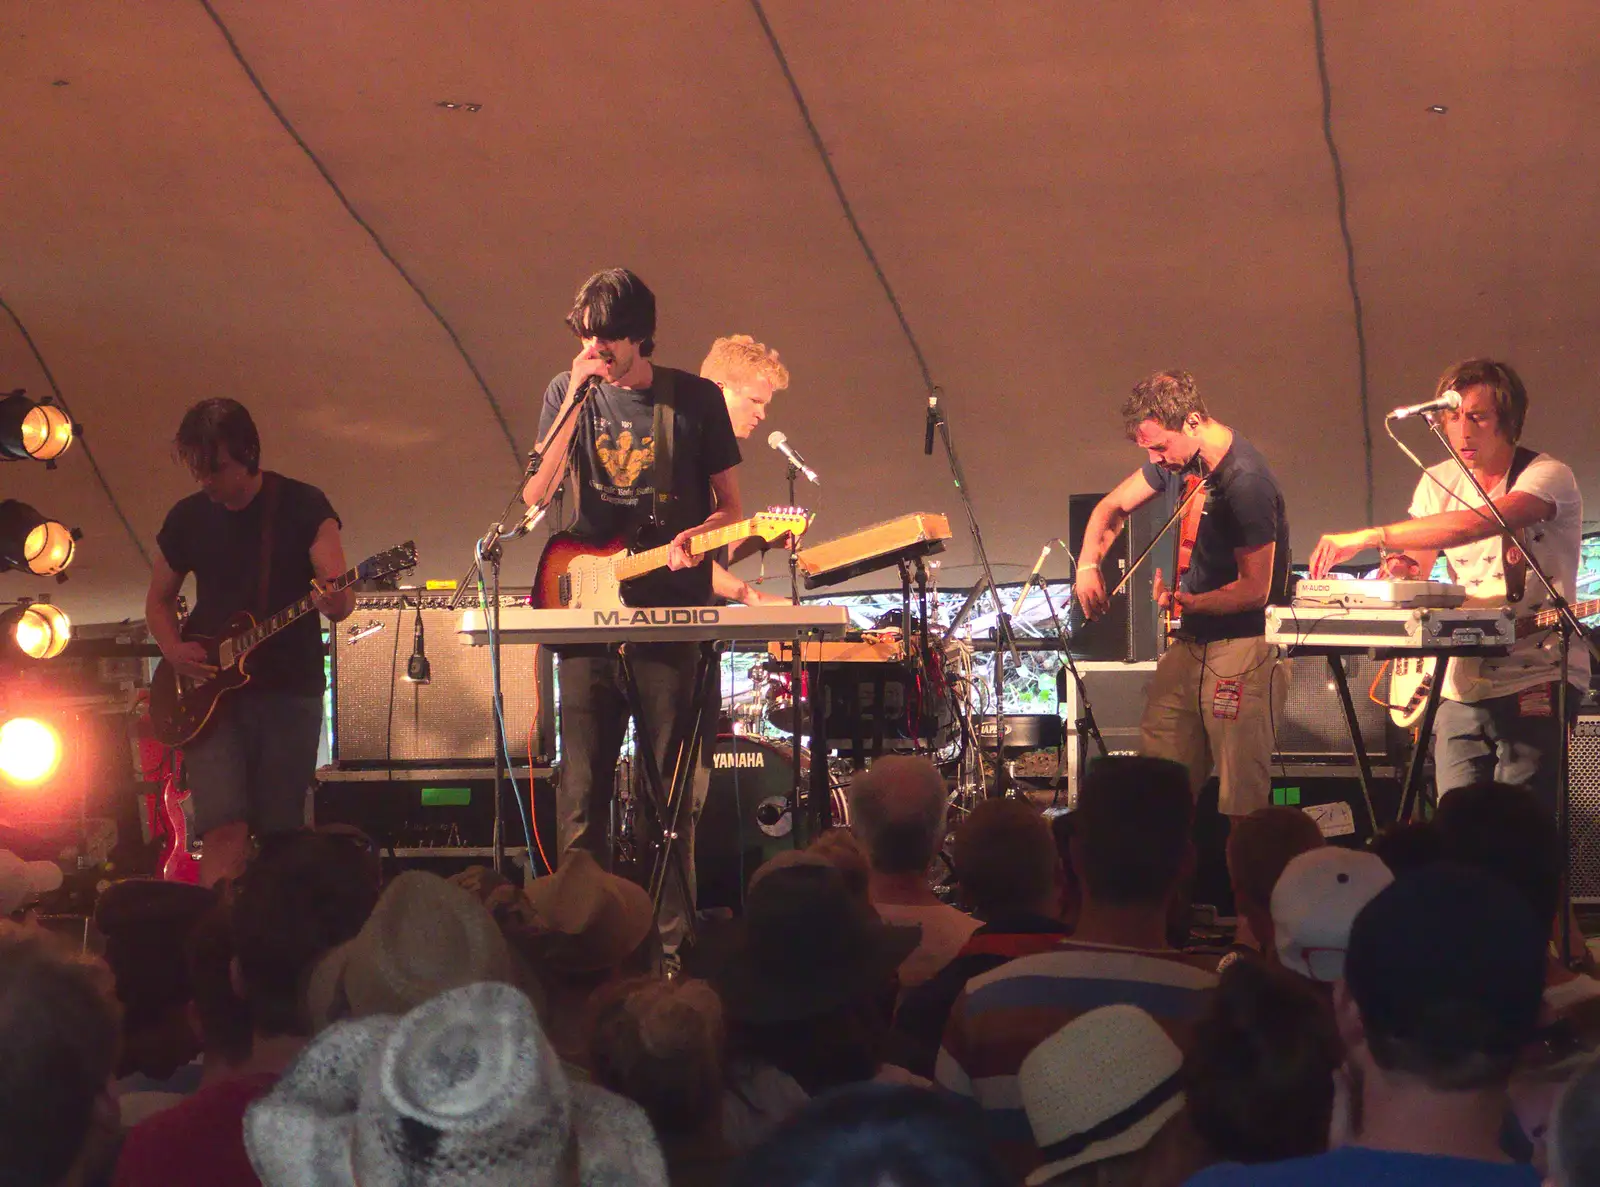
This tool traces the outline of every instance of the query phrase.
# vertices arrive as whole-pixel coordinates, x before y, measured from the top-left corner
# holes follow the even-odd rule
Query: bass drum
[[[698,909],[724,908],[742,914],[744,892],[754,871],[773,855],[794,847],[793,820],[788,810],[788,797],[792,787],[792,748],[787,744],[747,735],[720,735],[713,746],[709,790],[695,832],[696,896]],[[832,820],[836,826],[847,824],[847,803],[843,791],[837,785],[831,786]],[[802,803],[809,790],[810,763],[806,749],[800,751]]]

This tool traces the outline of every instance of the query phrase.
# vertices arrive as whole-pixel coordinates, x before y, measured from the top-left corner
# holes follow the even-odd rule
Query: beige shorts
[[[1275,724],[1283,718],[1292,664],[1259,636],[1203,643],[1175,640],[1159,661],[1141,723],[1141,753],[1175,760],[1187,767],[1196,796],[1215,765],[1220,781],[1219,809],[1224,814],[1240,817],[1270,803]]]

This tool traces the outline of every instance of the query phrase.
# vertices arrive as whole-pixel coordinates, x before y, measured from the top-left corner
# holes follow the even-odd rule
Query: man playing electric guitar
[[[1364,551],[1378,548],[1386,577],[1426,578],[1442,550],[1453,577],[1472,597],[1531,611],[1546,598],[1537,577],[1520,573],[1518,549],[1525,548],[1551,576],[1563,597],[1574,597],[1582,527],[1582,500],[1572,469],[1549,455],[1518,447],[1529,402],[1524,384],[1509,364],[1473,358],[1450,367],[1438,381],[1436,397],[1453,390],[1462,397],[1458,409],[1441,413],[1447,438],[1523,542],[1514,548],[1504,545],[1500,528],[1453,460],[1431,467],[1417,484],[1406,522],[1322,536],[1311,558],[1311,576],[1324,577],[1333,566]],[[1489,779],[1529,786],[1554,814],[1558,794],[1558,747],[1562,726],[1556,715],[1556,686],[1560,663],[1558,632],[1549,629],[1520,637],[1507,657],[1450,661],[1434,730],[1434,756],[1438,794]],[[1588,685],[1590,653],[1580,639],[1570,649],[1570,680],[1580,691]],[[1573,694],[1567,704],[1575,713],[1579,697]]]
[[[208,399],[187,410],[176,435],[176,452],[202,489],[172,507],[161,528],[146,603],[146,624],[167,661],[183,676],[201,680],[215,674],[202,644],[181,638],[177,611],[179,591],[188,572],[196,575],[196,601],[187,629],[196,634],[216,634],[237,612],[248,611],[260,618],[305,596],[309,584],[316,608],[332,622],[346,618],[354,608],[354,591],[324,592],[319,583],[334,581],[345,569],[339,519],[321,489],[260,469],[260,439],[248,409],[232,399]],[[249,657],[249,683],[219,702],[203,734],[184,745],[184,758],[197,834],[203,839],[199,881],[206,887],[243,872],[252,837],[302,826],[323,723],[324,653],[317,616],[310,613],[262,643]]]
[[[1288,687],[1288,664],[1265,639],[1265,606],[1283,600],[1289,563],[1289,532],[1283,495],[1263,456],[1237,432],[1211,418],[1189,372],[1162,370],[1140,382],[1122,409],[1127,436],[1148,458],[1095,507],[1086,528],[1074,589],[1087,617],[1096,618],[1108,608],[1107,584],[1098,567],[1131,512],[1171,488],[1181,488],[1184,474],[1201,473],[1207,476],[1206,505],[1195,536],[1189,569],[1176,590],[1167,591],[1157,569],[1154,592],[1162,608],[1182,615],[1175,638],[1158,663],[1141,723],[1141,752],[1184,763],[1196,795],[1215,764],[1220,780],[1220,812],[1241,817],[1269,803],[1274,722],[1281,716]]]
[[[636,606],[697,606],[711,603],[712,559],[692,556],[685,545],[691,536],[738,522],[742,516],[737,475],[740,453],[726,405],[715,383],[682,371],[654,365],[655,297],[639,278],[625,269],[611,269],[592,275],[579,290],[565,322],[583,344],[570,370],[555,377],[546,389],[539,434],[544,439],[571,385],[595,381],[578,423],[570,472],[577,513],[569,531],[598,545],[620,537],[654,546],[670,540],[668,569],[624,584],[623,597]],[[561,648],[558,675],[563,766],[558,791],[558,850],[588,849],[605,869],[611,868],[612,844],[609,828],[614,773],[629,714],[615,646]],[[640,744],[650,746],[661,768],[692,722],[696,643],[657,643],[630,648],[643,714]],[[687,930],[678,880],[667,878],[660,925],[665,949],[674,951]]]

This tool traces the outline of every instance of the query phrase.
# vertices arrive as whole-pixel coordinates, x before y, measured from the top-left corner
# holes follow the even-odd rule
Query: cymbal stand
[[[1003,760],[1004,740],[1003,650],[1009,650],[1016,665],[1021,663],[1010,618],[1003,603],[987,554],[966,477],[953,441],[948,419],[936,398],[929,398],[929,436],[936,429],[942,438],[952,479],[961,501],[982,573],[996,603],[995,718],[994,784],[990,790],[991,797],[1003,796],[1007,790],[1007,776]]]

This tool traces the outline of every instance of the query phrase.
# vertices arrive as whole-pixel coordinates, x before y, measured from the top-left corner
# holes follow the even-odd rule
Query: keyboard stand
[[[1394,823],[1410,820],[1416,810],[1427,756],[1449,662],[1452,656],[1469,653],[1460,648],[1435,649],[1322,646],[1312,644],[1287,647],[1290,657],[1319,655],[1325,657],[1351,740],[1369,823],[1375,837],[1379,828],[1371,793],[1373,769],[1361,732],[1346,674],[1341,660],[1345,655],[1364,654],[1377,659],[1391,660],[1401,656],[1420,656],[1437,658],[1439,665],[1430,683],[1423,713],[1417,724],[1417,740],[1409,760]]]
[[[656,845],[648,886],[657,926],[667,877],[676,877],[683,896],[687,931],[685,942],[692,945],[697,939],[695,894],[681,848],[675,845],[687,817],[687,828],[694,828],[692,804],[694,781],[705,725],[705,709],[710,694],[712,673],[720,673],[720,662],[715,643],[702,642],[694,674],[691,724],[686,736],[678,738],[670,748],[671,782],[665,783],[651,745],[630,654],[634,644],[624,642],[618,649],[622,684],[636,728],[636,754],[643,777],[645,793],[640,797],[655,826]]]

